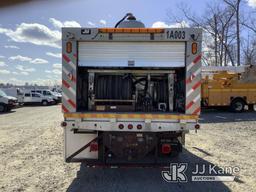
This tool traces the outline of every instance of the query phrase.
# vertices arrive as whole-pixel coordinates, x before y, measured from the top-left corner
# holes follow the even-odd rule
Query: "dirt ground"
[[[182,162],[187,162],[191,164],[200,163],[204,163],[213,164],[219,166],[239,166],[240,170],[234,182],[190,182],[182,184],[172,183],[168,183],[163,180],[161,176],[161,169],[129,168],[116,169],[96,168],[88,168],[78,163],[65,163],[63,157],[63,144],[62,129],[59,125],[62,119],[62,115],[60,111],[60,106],[51,106],[47,107],[23,107],[6,114],[0,114],[0,191],[100,191],[256,191],[256,113],[248,112],[241,114],[233,114],[228,112],[214,111],[207,111],[202,116],[201,123],[201,129],[196,133],[193,131],[188,134],[186,138],[186,148],[177,161]]]

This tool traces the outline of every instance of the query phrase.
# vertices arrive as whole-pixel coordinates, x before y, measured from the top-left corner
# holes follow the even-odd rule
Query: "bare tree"
[[[214,45],[215,61],[215,66],[219,65],[218,64],[218,37],[217,33],[218,35],[218,30],[217,26],[218,22],[217,23],[217,18],[216,14],[213,15],[214,25],[212,26],[213,28],[214,34],[213,32],[214,38]]]
[[[241,59],[240,52],[240,47],[241,43],[240,36],[240,8],[241,0],[222,0],[235,11],[236,19],[236,31],[237,47],[237,65],[240,66],[241,64],[240,57]]]
[[[246,42],[246,43],[243,47],[243,52],[244,56],[245,64],[250,65],[256,65],[256,39],[254,36],[253,40],[249,34],[247,39]]]
[[[234,54],[231,53],[232,49],[230,49],[231,44],[233,44],[234,39],[234,30],[232,30],[234,24],[234,19],[235,11],[229,7],[222,7],[218,4],[209,4],[207,7],[207,11],[205,15],[201,16],[198,16],[191,14],[189,8],[184,5],[180,5],[179,8],[183,14],[186,20],[188,20],[193,27],[199,27],[203,28],[204,32],[209,34],[213,40],[213,45],[206,45],[214,51],[213,55],[208,52],[204,57],[205,61],[211,61],[212,64],[212,59],[207,59],[208,56],[214,57],[214,65],[217,66],[222,65],[226,65],[230,61],[233,66],[234,64]],[[176,19],[176,23],[178,21],[182,21],[182,19]],[[207,41],[209,42],[209,38]]]
[[[230,61],[233,66],[234,66],[234,57],[231,52],[233,50],[229,47],[232,47],[233,42],[235,38],[235,35],[233,30],[232,29],[235,23],[233,19],[234,14],[235,12],[229,8],[222,9],[224,10],[219,11],[218,20],[219,34],[218,34],[221,48],[219,52],[220,56],[220,64],[223,65],[223,64],[226,66],[228,62],[227,58],[229,58]]]
[[[251,23],[242,22],[241,24],[255,33],[256,33],[256,23],[254,19],[252,22],[251,20]]]
[[[252,11],[248,13],[247,18],[242,20],[241,22],[241,26],[242,25],[248,29],[252,32],[253,32],[255,36],[256,32],[256,19],[255,21],[256,15],[256,9],[254,12]]]

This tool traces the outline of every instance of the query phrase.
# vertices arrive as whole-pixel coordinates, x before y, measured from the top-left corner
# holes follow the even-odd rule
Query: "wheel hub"
[[[235,107],[236,105],[236,110],[240,110],[238,111],[242,110],[243,106],[241,103],[236,103]]]

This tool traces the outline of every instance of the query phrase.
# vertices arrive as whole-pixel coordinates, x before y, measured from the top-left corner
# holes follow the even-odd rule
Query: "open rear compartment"
[[[78,67],[77,90],[77,96],[78,112],[129,112],[166,113],[176,113],[174,112],[184,113],[185,107],[185,68],[165,68],[167,69],[137,68],[96,68]]]
[[[115,42],[78,42],[78,59],[77,82],[77,110],[80,112],[112,112],[171,113],[179,112],[184,114],[185,108],[185,77],[186,73],[185,66],[185,42]]]

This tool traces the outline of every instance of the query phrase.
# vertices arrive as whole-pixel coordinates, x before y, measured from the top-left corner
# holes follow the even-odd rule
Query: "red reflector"
[[[119,129],[123,129],[124,127],[124,125],[123,124],[119,124],[118,128],[119,126]]]
[[[195,129],[200,129],[200,125],[198,124],[196,124],[195,127]]]
[[[61,126],[64,127],[68,126],[67,125],[67,124],[64,120],[62,123],[61,121]]]
[[[164,154],[169,154],[171,151],[171,145],[169,144],[162,144],[161,152]]]
[[[128,126],[128,129],[132,129],[133,127],[132,123],[131,125],[130,123]]]
[[[98,143],[94,141],[95,142],[91,142],[90,145],[90,152],[97,151],[98,151]]]
[[[142,125],[140,124],[138,124],[137,127],[137,129],[142,129]]]

